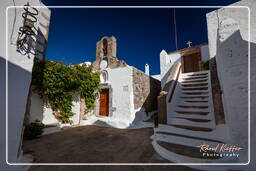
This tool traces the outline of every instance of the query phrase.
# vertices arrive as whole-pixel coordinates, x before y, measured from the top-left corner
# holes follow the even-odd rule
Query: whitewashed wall
[[[210,59],[209,53],[209,49],[208,45],[204,45],[200,47],[201,53],[201,57],[202,61],[206,62],[207,61]]]
[[[75,95],[74,95],[72,103],[73,107],[72,105],[72,111],[74,114],[70,119],[74,122],[72,123],[76,125],[79,124],[80,118],[80,96],[81,95],[77,94]]]
[[[181,54],[178,50],[178,52],[173,52],[175,53],[167,54],[163,49],[162,52],[160,54],[160,63],[161,67],[160,65],[161,75],[161,87],[163,88],[166,83],[167,80],[169,75],[170,70],[174,63],[181,58]]]
[[[174,62],[178,60],[181,56],[180,52],[175,52],[170,54],[166,54],[168,53],[164,50],[163,49],[160,53],[160,72],[162,79],[164,76],[169,70],[174,63]]]
[[[210,57],[216,57],[218,71],[218,75],[220,82],[223,95],[222,95],[224,106],[225,118],[229,128],[232,142],[246,149],[242,150],[239,158],[241,162],[248,163],[247,153],[248,135],[248,46],[249,36],[248,27],[249,29],[248,20],[248,8],[225,8],[207,14],[208,37],[209,43]],[[251,47],[251,96],[251,141],[251,164],[243,169],[252,169],[253,163],[255,166],[256,156],[254,152],[256,150],[255,146],[256,142],[255,127],[256,118],[255,115],[256,110],[255,99],[256,95],[255,86],[256,75],[254,67],[256,63],[256,45],[255,47],[256,39],[256,1],[252,0],[245,0],[234,4],[236,6],[240,5],[243,6],[247,6],[250,8],[251,22],[251,41],[249,42]]]
[[[61,125],[61,122],[53,115],[53,111],[49,104],[36,93],[31,92],[33,93],[32,94],[30,98],[31,102],[29,116],[29,122],[33,122],[36,120],[38,120],[42,122],[43,124],[48,125]],[[73,124],[79,124],[80,108],[80,98],[79,94],[76,94],[73,98],[72,104],[73,104],[72,108],[72,112],[76,114],[69,118],[73,121]]]
[[[22,153],[18,154],[19,149],[21,140],[21,136],[23,127],[23,123],[29,89],[31,78],[31,74],[33,63],[34,56],[31,54],[29,58],[27,55],[22,55],[16,51],[16,42],[18,33],[18,29],[22,24],[23,21],[21,17],[22,9],[16,9],[18,10],[10,9],[8,11],[8,36],[6,30],[6,7],[11,6],[19,5],[21,6],[26,4],[27,0],[12,1],[6,0],[1,0],[0,3],[0,70],[0,88],[1,92],[0,101],[1,125],[0,123],[1,132],[0,149],[1,147],[0,159],[1,161],[0,170],[22,170],[25,168],[21,166],[7,166],[5,158],[5,137],[5,120],[5,110],[6,112],[5,105],[6,102],[5,97],[5,69],[6,59],[8,62],[8,127],[8,157],[7,161],[10,163],[20,162],[22,159]],[[31,5],[44,5],[38,0],[29,0]],[[8,61],[6,54],[6,45],[8,48]],[[8,44],[6,44],[6,34],[7,36]]]
[[[110,103],[113,103],[108,105],[112,106],[110,109],[110,115],[107,117],[98,116],[98,119],[114,127],[121,128],[125,128],[129,126],[131,124],[135,117],[135,113],[133,101],[133,92],[132,67],[130,66],[125,66],[127,67],[121,67],[112,69],[108,68],[104,70],[108,73],[108,77],[107,84],[111,85],[112,93]],[[99,104],[97,103],[95,108],[99,108]],[[98,110],[96,110],[96,115],[98,115]]]
[[[33,122],[37,120],[40,121],[44,120],[43,119],[43,115],[42,115],[45,109],[44,108],[44,102],[42,98],[36,93],[31,92],[31,96],[30,99],[31,101],[29,115],[29,122]]]

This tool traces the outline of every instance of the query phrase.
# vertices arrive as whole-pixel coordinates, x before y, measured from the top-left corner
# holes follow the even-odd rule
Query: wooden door
[[[201,60],[201,58],[200,53],[193,53],[191,54],[185,55],[182,57],[183,61],[183,73],[191,72],[195,72],[200,71],[200,67],[199,64]]]
[[[108,89],[103,89],[101,93],[100,94],[100,104],[99,115],[104,116],[108,116],[109,114],[109,93]]]

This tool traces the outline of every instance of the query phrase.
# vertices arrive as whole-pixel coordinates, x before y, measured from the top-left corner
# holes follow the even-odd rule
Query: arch
[[[106,83],[108,80],[108,72],[106,70],[102,70],[104,71],[101,71],[100,77],[101,81],[101,83]]]
[[[106,56],[108,55],[108,41],[105,37],[102,42],[103,44],[103,55]]]

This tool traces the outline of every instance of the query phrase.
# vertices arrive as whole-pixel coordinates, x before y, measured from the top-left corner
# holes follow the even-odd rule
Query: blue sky
[[[74,63],[80,63],[86,61],[95,61],[96,43],[104,36],[115,36],[117,39],[117,57],[124,60],[129,64],[143,71],[145,63],[150,64],[150,74],[159,74],[159,54],[163,48],[168,52],[175,51],[174,29],[173,20],[173,9],[162,9],[150,8],[138,9],[132,8],[112,9],[114,8],[102,9],[97,8],[91,9],[86,8],[74,9],[67,9],[59,8],[57,9],[51,9],[52,13],[50,27],[48,45],[46,57],[48,59],[58,61],[64,61],[65,64]],[[192,45],[196,45],[202,43],[207,42],[207,36],[206,13],[215,9],[193,9],[184,8],[180,9],[176,9],[176,15],[178,39],[178,47],[181,48],[187,47],[186,42],[189,40],[193,42]],[[170,1],[169,3],[158,1],[147,1],[147,4],[138,1],[134,2],[116,1],[81,1],[77,0],[71,1],[43,0],[44,5],[75,5],[79,6],[84,5],[227,5],[238,1],[237,0],[217,1],[210,0],[194,1]]]

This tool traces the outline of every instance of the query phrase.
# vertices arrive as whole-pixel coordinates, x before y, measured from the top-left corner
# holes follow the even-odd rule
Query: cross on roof
[[[187,47],[191,47],[192,42],[190,41],[189,40],[186,44],[189,46]]]

